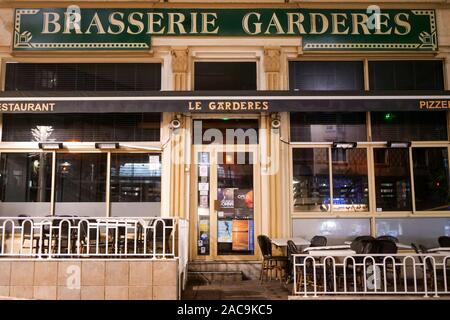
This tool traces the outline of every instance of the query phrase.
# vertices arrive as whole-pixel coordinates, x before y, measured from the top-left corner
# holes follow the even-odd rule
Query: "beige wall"
[[[178,260],[153,261],[149,260],[96,260],[65,259],[48,261],[19,259],[12,260],[1,259],[0,264],[0,296],[28,299],[51,300],[160,300],[174,300],[179,298],[178,265]]]
[[[441,58],[445,60],[445,68],[446,88],[450,90],[450,29],[447,24],[450,19],[450,0],[406,1],[402,0],[392,1],[346,1],[330,0],[326,1],[292,0],[286,4],[281,0],[267,0],[260,6],[269,7],[280,7],[339,8],[364,8],[369,4],[379,4],[384,8],[435,8],[437,12],[439,47],[439,53],[413,53],[409,54],[345,52],[341,54],[331,53],[302,53],[301,48],[301,38],[236,38],[154,37],[152,50],[148,52],[124,53],[100,53],[96,52],[70,53],[11,53],[10,48],[13,12],[11,7],[54,7],[68,4],[60,1],[28,1],[22,0],[8,1],[0,0],[0,23],[0,75],[5,61],[62,62],[131,62],[161,62],[163,66],[162,90],[192,90],[194,79],[192,69],[194,61],[219,60],[236,60],[255,61],[258,66],[258,89],[288,90],[288,74],[287,61],[297,59],[361,59],[370,58],[393,59],[428,59]],[[289,235],[290,231],[290,149],[285,144],[275,145],[279,134],[283,141],[288,141],[288,114],[282,114],[283,126],[279,133],[271,133],[264,138],[267,143],[268,155],[273,155],[277,164],[281,169],[277,174],[261,178],[261,197],[262,201],[261,232],[272,236]],[[184,158],[187,164],[190,160],[190,147],[183,136],[175,138],[165,126],[162,140],[171,139],[163,154],[164,164],[163,198],[162,209],[163,215],[171,214],[183,217],[189,217],[190,199],[190,179],[195,177],[191,176],[190,167],[170,163],[171,155],[176,154]],[[158,2],[157,6],[177,6],[196,7],[198,2],[205,2],[204,6],[222,7],[226,8],[247,6],[257,6],[261,0],[234,0],[226,1],[204,0],[197,1],[173,0],[166,2],[154,0],[127,1],[100,1],[80,0],[73,2],[88,7],[112,7],[111,2],[120,7],[152,7]],[[183,117],[183,127],[190,135],[190,123]],[[168,124],[174,115],[165,113],[164,123]],[[261,122],[266,126],[270,125],[269,119],[263,118]],[[3,86],[3,75],[0,79],[0,87]]]

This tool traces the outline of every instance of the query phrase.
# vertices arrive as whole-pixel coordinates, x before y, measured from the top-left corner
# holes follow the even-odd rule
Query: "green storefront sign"
[[[271,37],[281,36],[302,37],[303,51],[434,51],[438,49],[435,10],[413,10],[393,9],[369,12],[362,9],[341,10],[337,9],[236,9],[82,9],[75,7],[68,8],[20,9],[15,10],[14,51],[57,50],[148,50],[151,46],[151,38],[159,36],[164,36]]]

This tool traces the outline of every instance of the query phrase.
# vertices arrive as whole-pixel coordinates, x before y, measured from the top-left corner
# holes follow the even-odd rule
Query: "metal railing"
[[[101,217],[53,216],[51,217],[0,217],[0,257],[7,257],[12,258],[21,257],[50,259],[55,258],[128,258],[170,259],[180,257],[180,253],[183,254],[183,262],[185,252],[180,252],[181,247],[177,247],[177,241],[188,243],[186,239],[187,227],[188,222],[177,218],[168,218],[154,217],[150,218],[132,217],[113,217],[109,218]],[[183,233],[179,232],[182,225]],[[184,239],[179,239],[180,233]]]
[[[311,296],[316,297],[322,295],[419,295],[436,297],[450,294],[450,254],[358,254],[350,256],[337,256],[330,253],[330,255],[321,257],[303,254],[293,254],[293,267],[294,295],[306,297]]]

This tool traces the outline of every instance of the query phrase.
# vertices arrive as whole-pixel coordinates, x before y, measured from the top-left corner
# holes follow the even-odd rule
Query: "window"
[[[161,113],[139,113],[107,114],[54,114],[50,115],[44,114],[25,114],[21,115],[11,114],[7,114],[3,115],[3,141],[45,141],[90,142],[113,141],[160,141],[160,125]]]
[[[368,180],[367,157],[367,149],[342,149],[334,148],[331,152],[346,155],[343,157],[338,157],[338,161],[333,160],[332,166],[333,178],[333,211],[344,211],[353,212],[368,211]]]
[[[1,153],[0,158],[0,216],[35,215],[46,215],[50,214],[51,183],[52,163],[52,157],[51,153]]]
[[[158,154],[127,154],[113,153],[111,157],[111,216],[160,216],[161,191],[161,156]]]
[[[159,91],[161,88],[161,64],[157,63],[45,63],[6,63],[6,76],[5,91],[35,90],[54,91]]]
[[[293,237],[300,237],[306,239],[310,239],[316,235],[321,235],[327,237],[327,245],[341,245],[346,241],[352,241],[355,237],[370,234],[370,220],[361,218],[361,219],[348,218],[328,219],[320,218],[316,219],[306,218],[293,219]]]
[[[440,236],[450,236],[450,218],[446,217],[447,218],[400,218],[376,219],[377,236],[384,235],[390,235],[398,238],[400,243],[415,243],[423,245],[430,248],[439,246],[437,239]]]
[[[289,80],[291,90],[364,90],[364,80],[363,61],[291,61],[289,64]]]
[[[446,112],[437,111],[429,112],[371,112],[372,130],[373,141],[427,141],[438,140],[445,141],[448,139],[447,134],[447,129]]]
[[[348,113],[324,113],[301,112],[297,113],[291,113],[290,119],[291,131],[291,141],[298,142],[313,142],[354,141],[354,142],[367,140],[366,124],[366,117],[365,113],[358,112]]]
[[[57,153],[56,164],[56,214],[70,214],[84,216],[84,215],[97,216],[105,216],[105,211],[106,179],[107,155],[104,153]]]
[[[450,210],[450,198],[448,180],[449,182],[448,152],[446,148],[412,148],[413,161],[414,185],[416,210],[420,211],[423,210],[433,211],[440,210]]]
[[[195,90],[257,90],[257,79],[256,62],[195,62]]]
[[[432,60],[402,61],[395,60],[397,61],[369,61],[369,80],[371,90],[444,90],[443,71],[443,64],[441,60]]]
[[[385,159],[386,163],[375,163],[375,176],[376,198],[376,211],[408,211],[412,210],[411,197],[410,177],[409,156],[409,149],[374,148],[374,159]]]
[[[297,148],[293,150],[293,183],[294,205],[294,210],[299,211],[330,211],[330,192],[329,169],[329,157],[327,148]]]

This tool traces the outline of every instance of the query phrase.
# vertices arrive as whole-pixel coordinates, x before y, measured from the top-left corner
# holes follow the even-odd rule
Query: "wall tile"
[[[161,286],[176,285],[178,278],[177,269],[177,261],[155,261],[153,264],[153,285],[163,285]]]
[[[129,300],[151,300],[153,299],[152,286],[133,286],[129,287]]]
[[[35,286],[34,289],[33,299],[46,300],[56,300],[57,294],[57,287],[55,286]]]
[[[130,261],[129,266],[130,270],[129,271],[129,286],[152,286],[152,267],[153,263],[150,261]]]
[[[34,279],[34,261],[13,261],[11,264],[11,286],[32,286]]]
[[[128,286],[105,286],[105,300],[128,300]]]
[[[34,286],[55,286],[57,281],[57,270],[58,266],[56,261],[36,261],[34,271]]]
[[[8,286],[10,285],[11,269],[11,262],[9,261],[0,261],[0,286]]]
[[[176,286],[153,286],[153,299],[156,300],[176,300],[178,295],[177,288]]]
[[[81,283],[82,286],[104,286],[105,282],[105,261],[82,261],[82,267],[81,274],[82,272]]]
[[[105,275],[106,279],[105,284],[107,286],[128,286],[129,270],[129,261],[110,261],[112,262],[106,261],[106,270]]]
[[[104,286],[82,286],[81,289],[81,300],[104,300],[105,296],[105,290]]]

